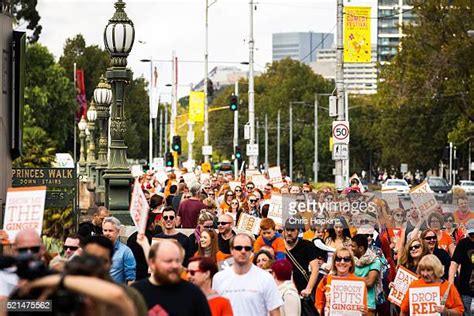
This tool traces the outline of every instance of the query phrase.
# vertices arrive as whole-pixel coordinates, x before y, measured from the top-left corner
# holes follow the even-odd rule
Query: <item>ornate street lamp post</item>
[[[95,177],[96,154],[95,123],[97,116],[97,112],[96,107],[94,101],[92,101],[87,112],[88,125],[87,128],[90,134],[89,137],[89,143],[87,159],[87,164],[89,179],[95,183],[94,175]]]
[[[105,77],[101,76],[99,83],[94,91],[94,100],[97,105],[98,133],[98,144],[99,148],[98,153],[98,159],[96,165],[96,200],[98,205],[105,205],[105,183],[103,178],[104,172],[108,164],[107,156],[108,152],[108,121],[110,116],[109,112],[109,108],[112,101],[112,93],[110,85],[106,81]]]
[[[132,78],[132,73],[130,69],[126,68],[127,62],[127,58],[132,48],[134,40],[135,34],[133,23],[127,16],[124,10],[125,4],[122,0],[118,0],[115,4],[116,11],[113,16],[109,21],[104,32],[104,40],[105,46],[111,57],[111,67],[107,68],[106,76],[112,87],[113,99],[111,113],[111,122],[110,131],[111,139],[109,163],[104,175],[106,191],[106,206],[111,212],[115,216],[119,217],[123,223],[132,223],[129,215],[130,193],[130,185],[132,177],[127,161],[126,152],[127,147],[124,141],[124,135],[126,131],[126,123],[124,115],[124,93],[125,87]]]
[[[86,134],[85,136],[85,131],[87,127],[87,123],[84,117],[84,115],[78,123],[79,133],[80,142],[80,146],[79,173],[82,175],[84,175],[86,171],[85,149],[85,140]]]

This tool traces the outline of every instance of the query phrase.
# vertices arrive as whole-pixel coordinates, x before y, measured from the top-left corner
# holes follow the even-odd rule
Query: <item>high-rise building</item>
[[[408,4],[413,2],[409,0],[378,0],[377,47],[377,53],[378,61],[383,64],[387,62],[397,54],[400,45],[400,41],[403,36],[402,29],[402,24],[413,23],[415,19],[415,16],[412,10],[413,6]]]
[[[316,50],[319,49],[331,48],[334,42],[334,35],[331,33],[298,32],[290,32],[288,33],[274,33],[272,36],[272,60],[277,61],[288,57],[302,62],[308,64],[316,60],[317,56]]]
[[[373,46],[371,52],[371,63],[344,63],[344,67],[343,71],[344,75],[344,83],[349,94],[372,94],[377,92],[377,78],[378,74],[376,65],[377,57],[377,52],[375,46]],[[335,47],[330,49],[325,49],[317,50],[318,59],[314,62],[310,63],[310,66],[314,72],[329,80],[335,80],[336,68],[336,51]]]

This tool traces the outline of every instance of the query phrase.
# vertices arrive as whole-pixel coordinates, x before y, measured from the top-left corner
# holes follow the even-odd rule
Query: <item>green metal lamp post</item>
[[[89,181],[95,182],[96,150],[96,145],[95,132],[96,128],[95,126],[95,122],[97,118],[97,112],[94,100],[92,101],[87,112],[88,125],[87,128],[90,134],[89,137],[89,143],[87,159],[87,164]]]
[[[115,4],[116,11],[113,16],[109,21],[104,32],[104,40],[105,46],[111,57],[111,67],[107,68],[106,76],[112,87],[113,101],[112,103],[110,132],[111,138],[109,164],[104,174],[106,194],[106,198],[105,205],[113,215],[119,218],[123,224],[131,224],[131,219],[129,215],[130,195],[130,185],[132,180],[132,176],[127,161],[126,153],[127,147],[124,140],[126,129],[126,121],[124,115],[124,101],[125,87],[132,78],[132,73],[130,69],[126,68],[127,62],[127,58],[132,48],[134,40],[135,34],[133,23],[127,16],[124,10],[125,4],[122,0],[118,0]]]
[[[85,147],[85,137],[86,139],[85,131],[87,127],[87,123],[84,117],[84,115],[78,123],[79,134],[80,142],[80,149],[79,170],[79,174],[84,175],[86,171]]]
[[[94,91],[94,100],[97,105],[98,133],[98,158],[95,169],[96,169],[96,203],[99,205],[105,205],[105,183],[103,178],[104,172],[108,165],[108,161],[107,157],[108,151],[108,123],[110,115],[109,112],[109,108],[112,101],[112,93],[110,84],[108,84],[104,76],[101,76],[99,83]]]

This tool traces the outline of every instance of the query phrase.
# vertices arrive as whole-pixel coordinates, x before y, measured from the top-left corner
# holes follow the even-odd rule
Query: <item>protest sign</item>
[[[284,185],[282,176],[280,166],[275,166],[270,168],[269,167],[268,172],[269,182],[273,184],[274,186],[279,188],[283,186]]]
[[[28,228],[34,229],[41,236],[46,195],[46,186],[38,186],[36,187],[30,187],[8,188],[7,193],[5,209],[4,224],[3,228],[8,235],[9,242],[13,242],[18,232]]]
[[[208,173],[201,173],[200,178],[200,182],[203,183],[210,181],[210,174]]]
[[[241,182],[239,181],[230,181],[229,184],[231,190],[234,191],[235,191],[235,188],[239,186],[239,187],[241,186]]]
[[[252,181],[255,185],[255,187],[262,191],[264,191],[264,189],[268,181],[263,175],[259,174],[257,175],[253,175],[252,177]]]
[[[146,229],[147,220],[149,208],[149,206],[145,196],[141,188],[140,183],[136,179],[134,186],[131,199],[130,208],[130,215],[133,221],[139,232],[144,234]]]
[[[247,233],[253,235],[257,235],[259,234],[260,226],[261,219],[250,215],[243,212],[240,216],[236,229],[238,232],[242,232]]]
[[[189,185],[193,183],[193,182],[197,182],[197,178],[195,174],[191,172],[183,174],[182,175],[182,176],[186,184]]]
[[[424,181],[414,188],[410,190],[410,196],[414,204],[419,211],[421,216],[425,218],[431,212],[436,210],[439,206],[436,200],[434,195],[426,181]]]
[[[382,199],[386,201],[391,212],[390,213],[394,210],[400,208],[400,204],[398,194],[396,189],[394,188],[390,188],[392,189],[382,189]]]
[[[347,278],[339,278],[335,279],[333,278],[331,282],[330,303],[330,316],[361,316],[360,308],[365,305],[364,296],[365,298],[365,282],[362,280],[355,280]]]
[[[402,266],[400,266],[398,270],[388,297],[389,301],[398,306],[400,306],[411,282],[418,279],[416,275],[407,269]]]
[[[432,287],[423,287],[409,288],[408,295],[409,295],[410,311],[410,316],[415,315],[419,316],[422,315],[441,315],[433,308],[440,305],[440,286],[434,286]]]
[[[252,181],[253,183],[253,177],[259,175],[261,175],[261,173],[257,170],[254,169],[250,170],[251,169],[245,171],[246,181],[247,182]]]
[[[283,197],[280,195],[272,194],[270,201],[270,205],[267,217],[273,219],[275,223],[279,225],[283,225],[283,213],[282,215],[283,207]]]
[[[155,177],[160,183],[160,184],[164,186],[165,182],[168,178],[168,176],[164,170],[162,169],[158,169],[155,173]]]

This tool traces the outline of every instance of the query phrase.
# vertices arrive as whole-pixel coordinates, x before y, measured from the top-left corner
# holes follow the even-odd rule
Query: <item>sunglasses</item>
[[[411,251],[416,250],[421,248],[421,245],[419,244],[415,244],[417,245],[413,245],[409,247],[409,251]]]
[[[167,220],[171,221],[175,219],[175,216],[163,216],[163,218],[165,221],[169,221]]]
[[[19,248],[16,250],[20,253],[24,253],[29,252],[35,254],[39,252],[41,247],[39,246],[32,246],[34,247],[29,247]]]
[[[259,200],[254,199],[250,199],[249,202],[251,203],[255,203]]]
[[[252,250],[252,247],[250,246],[234,246],[233,249],[237,251],[239,251],[246,250],[244,251],[248,252]]]
[[[363,236],[365,236],[367,238],[373,238],[373,234],[363,234]]]
[[[423,239],[427,241],[432,241],[437,239],[437,237],[435,236],[428,236]]]
[[[253,190],[254,188],[255,187],[249,186],[245,187],[249,190]]]
[[[316,259],[324,261],[326,260],[326,258],[322,256],[317,256]]]
[[[279,232],[277,233],[283,233],[283,229],[279,229],[275,231]]]
[[[229,197],[233,197],[233,194],[228,194],[225,196]]]
[[[206,229],[209,230],[214,229],[214,226],[212,225],[208,225],[206,226],[202,226]]]
[[[69,250],[75,251],[80,247],[74,246],[64,246],[64,250],[71,249]]]
[[[187,269],[187,273],[188,273],[192,276],[194,276],[196,272],[203,272],[199,269],[195,270]]]
[[[336,256],[335,259],[336,262],[351,262],[351,257],[344,257]]]
[[[454,222],[454,220],[452,219],[446,219],[445,222]]]
[[[236,189],[233,191],[238,192],[242,192],[242,190],[240,189]]]
[[[218,222],[217,224],[220,226],[224,226],[228,224],[230,224],[230,222]]]

